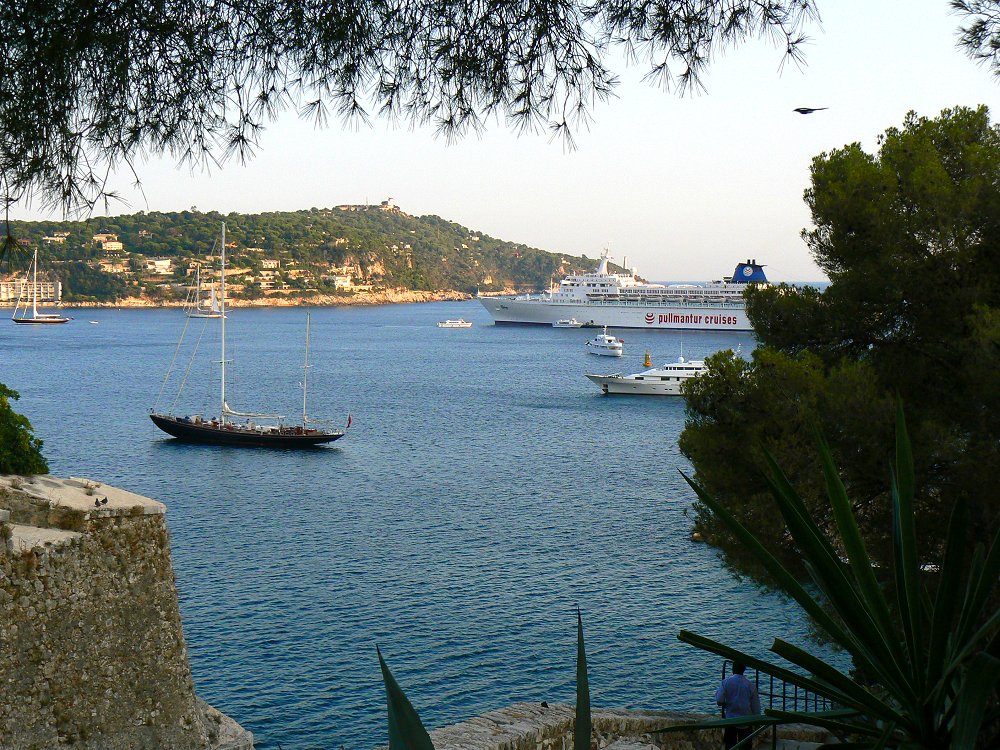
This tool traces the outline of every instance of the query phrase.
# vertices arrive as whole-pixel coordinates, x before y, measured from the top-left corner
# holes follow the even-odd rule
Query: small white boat
[[[448,319],[450,320],[440,321],[437,323],[437,327],[442,328],[468,328],[472,327],[472,322],[461,319],[454,320]]]
[[[586,342],[586,349],[589,353],[597,355],[619,357],[623,356],[623,340],[607,334],[607,328],[605,325],[603,333]]]
[[[570,318],[566,319],[561,319],[551,324],[553,328],[579,328],[583,327],[583,323],[579,322],[574,318]]]
[[[695,360],[687,361],[681,356],[676,363],[669,363],[657,368],[652,368],[632,375],[613,374],[609,375],[585,374],[587,378],[601,387],[603,393],[608,394],[669,395],[681,395],[681,386],[685,382],[704,373],[707,369],[703,360]]]

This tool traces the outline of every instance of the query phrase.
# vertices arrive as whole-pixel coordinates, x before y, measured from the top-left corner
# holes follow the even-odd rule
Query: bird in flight
[[[829,109],[826,107],[813,108],[805,107],[799,107],[792,110],[798,113],[804,115],[814,113],[814,112]]]

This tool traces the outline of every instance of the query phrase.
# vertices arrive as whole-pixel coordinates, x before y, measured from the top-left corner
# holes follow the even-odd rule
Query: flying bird
[[[813,108],[805,107],[799,107],[792,110],[798,113],[804,115],[814,113],[814,112],[829,109],[826,107]]]

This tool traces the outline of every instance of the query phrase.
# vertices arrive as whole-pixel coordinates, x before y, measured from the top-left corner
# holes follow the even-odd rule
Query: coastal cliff
[[[0,476],[0,750],[41,750],[69,745],[86,750],[253,750],[253,735],[197,697],[189,667],[170,556],[164,504],[98,482],[45,476],[29,477]]]

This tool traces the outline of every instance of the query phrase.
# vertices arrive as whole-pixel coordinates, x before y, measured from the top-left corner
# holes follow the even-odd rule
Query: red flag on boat
[[[349,414],[346,426],[348,428],[350,428],[352,423],[352,417],[350,413]]]

